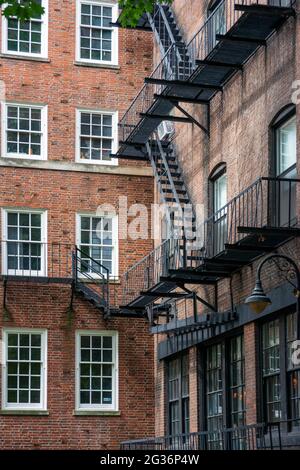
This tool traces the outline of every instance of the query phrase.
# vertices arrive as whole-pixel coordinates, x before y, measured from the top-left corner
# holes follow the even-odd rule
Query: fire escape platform
[[[0,280],[7,281],[19,282],[21,283],[28,282],[32,283],[49,284],[72,284],[73,280],[72,278],[68,277],[55,277],[39,276],[9,275],[2,275],[1,277],[0,275]]]
[[[167,119],[174,106],[171,100],[162,99],[163,96],[174,97],[174,100],[187,99],[209,102],[235,73],[251,58],[258,48],[265,44],[269,37],[282,26],[285,21],[294,14],[294,9],[288,8],[259,5],[235,5],[236,9],[243,12],[241,16],[225,35],[217,35],[216,44],[211,51],[203,61],[199,61],[194,71],[187,77],[188,70],[182,69],[181,80],[152,80],[162,87],[161,97],[155,94],[145,116],[140,116],[137,125],[133,125],[133,129],[126,141],[122,143],[117,153],[118,157],[134,156],[138,158],[144,156],[140,149],[134,147],[133,144],[146,144],[150,136],[163,119],[151,118],[151,115],[163,116]]]
[[[155,291],[159,292],[159,294],[163,293],[165,294],[170,293],[176,289],[177,285],[172,281],[164,281],[158,283],[147,291],[142,293],[135,299],[127,305],[120,308],[123,309],[135,310],[143,309],[148,305],[152,304],[156,299],[160,298],[160,294],[155,298]]]
[[[294,238],[300,236],[300,229],[291,227],[290,228],[266,227],[259,228],[251,227],[238,227],[238,232],[246,235],[242,239],[233,244],[225,244],[224,249],[215,256],[204,259],[200,265],[193,267],[193,256],[189,256],[190,260],[189,268],[169,269],[167,275],[160,278],[160,282],[147,291],[142,292],[129,304],[121,308],[132,310],[141,310],[155,301],[160,298],[168,298],[167,294],[170,293],[170,300],[172,297],[171,293],[177,288],[190,284],[213,285],[223,279],[230,278],[234,273],[239,271],[245,266],[249,265],[262,256],[275,250],[282,245]],[[195,257],[195,261],[200,259],[196,252]]]

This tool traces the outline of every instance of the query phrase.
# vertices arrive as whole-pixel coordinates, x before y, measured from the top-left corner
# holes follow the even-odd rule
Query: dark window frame
[[[230,377],[230,349],[231,341],[236,338],[242,336],[244,352],[243,356],[244,366],[244,374],[245,372],[245,346],[243,329],[238,329],[231,334],[209,341],[198,349],[198,404],[199,402],[198,411],[198,415],[199,431],[207,431],[207,408],[206,399],[207,381],[206,370],[207,348],[221,343],[222,351],[222,370],[223,392],[223,427],[227,428],[231,427],[231,418],[230,399],[231,399],[229,391]],[[244,411],[245,421],[246,423],[246,405]],[[244,390],[246,390],[245,385],[245,375],[244,378]]]
[[[290,184],[279,181],[276,184],[275,180],[270,187],[270,201],[269,214],[270,224],[286,226],[284,225],[293,226],[296,219],[292,216],[285,220],[283,214],[287,212],[293,211],[293,191],[295,191],[295,183]],[[288,104],[277,113],[270,124],[270,138],[271,142],[270,149],[269,173],[272,178],[279,179],[288,177],[289,173],[295,171],[297,167],[297,162],[288,168],[281,174],[278,173],[278,131],[283,125],[296,116],[296,106],[293,104]],[[282,205],[288,196],[287,209],[286,211]],[[275,207],[277,211],[273,211]]]
[[[289,314],[295,313],[295,309],[288,308],[276,313],[276,314],[271,317],[264,318],[264,320],[258,323],[259,331],[258,331],[257,368],[258,372],[257,377],[257,407],[258,421],[265,422],[267,417],[266,410],[265,395],[263,381],[263,350],[262,346],[263,336],[263,325],[271,321],[279,320],[279,334],[280,342],[279,346],[280,350],[280,369],[281,403],[281,421],[285,422],[283,428],[284,431],[293,434],[300,434],[300,426],[295,426],[294,429],[287,422],[290,418],[290,401],[288,393],[288,377],[291,373],[291,369],[288,368],[287,359],[287,318]],[[293,371],[300,370],[300,367],[293,369]]]
[[[296,106],[293,104],[288,104],[278,112],[270,123],[271,139],[270,171],[271,177],[277,177],[282,176],[277,174],[278,155],[277,142],[277,132],[280,127],[291,119],[296,115]],[[288,171],[289,171],[293,168],[291,166]]]
[[[186,360],[187,362],[187,376],[189,379],[190,366],[189,362],[190,358],[188,350],[170,358],[166,363],[165,373],[166,383],[166,418],[166,432],[168,436],[176,436],[172,432],[172,427],[170,407],[171,406],[170,393],[170,364],[174,361],[180,361],[179,372],[179,391],[178,395],[179,409],[179,414],[180,430],[179,434],[189,434],[190,429],[186,429],[186,423],[188,420],[188,428],[189,428],[190,412],[189,414],[190,404],[190,399],[189,380],[188,383],[188,394],[183,397],[183,386],[182,388],[183,380],[183,361]],[[183,411],[184,413],[184,402],[188,401],[188,419],[184,418]]]
[[[212,254],[217,254],[217,252],[222,251],[223,242],[226,242],[227,222],[227,209],[221,212],[219,207],[218,212],[221,217],[215,218],[215,217],[211,220],[213,237],[212,246]],[[216,213],[216,205],[215,192],[216,182],[222,177],[226,174],[226,189],[228,189],[227,174],[227,166],[225,162],[220,162],[214,169],[211,173],[209,177],[209,192],[208,196],[209,204],[208,203],[209,211],[209,215],[212,216]]]

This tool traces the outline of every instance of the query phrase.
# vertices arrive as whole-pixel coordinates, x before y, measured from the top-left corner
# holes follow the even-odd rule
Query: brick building
[[[144,441],[137,431],[130,433],[132,441],[125,443],[123,448],[248,449],[270,447],[300,447],[300,369],[295,340],[299,339],[299,215],[299,107],[297,103],[297,80],[299,76],[299,0],[218,1],[174,0],[171,7],[157,5],[152,15],[146,15],[140,20],[139,28],[152,28],[155,34],[154,70],[120,122],[122,140],[117,155],[127,161],[150,160],[155,173],[157,202],[162,202],[169,208],[161,221],[161,238],[154,251],[130,270],[127,276],[127,309],[148,314],[155,343],[155,435]],[[250,297],[257,279],[256,298]]]
[[[14,18],[1,20],[1,43],[0,72],[2,101],[1,116],[0,198],[1,214],[1,311],[0,315],[2,347],[0,449],[105,449],[118,448],[120,441],[128,439],[136,430],[140,436],[154,433],[154,417],[151,411],[154,399],[153,356],[153,340],[148,332],[148,323],[142,319],[137,322],[111,314],[110,310],[119,302],[121,277],[128,268],[152,249],[152,240],[132,240],[119,237],[117,230],[122,228],[117,214],[102,205],[118,208],[119,196],[128,197],[128,206],[140,202],[149,207],[153,200],[153,174],[147,163],[119,161],[110,157],[118,148],[117,117],[122,116],[152,68],[152,38],[150,32],[119,30],[113,24],[119,15],[115,0],[68,0],[63,2],[42,0],[47,13],[28,22],[20,22]]]

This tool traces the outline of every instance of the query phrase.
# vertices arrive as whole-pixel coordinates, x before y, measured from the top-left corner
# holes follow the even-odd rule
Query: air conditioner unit
[[[174,129],[172,122],[168,121],[162,121],[160,125],[159,125],[157,129],[158,133],[159,140],[163,141],[164,140],[165,140],[173,133]]]

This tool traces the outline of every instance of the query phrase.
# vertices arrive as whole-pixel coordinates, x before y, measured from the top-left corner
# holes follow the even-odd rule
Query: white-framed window
[[[79,267],[78,265],[79,275],[83,276],[87,273],[89,277],[98,277],[99,273],[106,275],[106,270],[102,266],[109,270],[110,277],[118,277],[118,220],[116,215],[103,215],[77,214],[77,245],[79,249]]]
[[[110,0],[77,0],[77,37],[76,60],[81,62],[114,65],[118,65],[118,28],[110,25],[118,20],[118,5],[116,1]]]
[[[43,15],[32,18],[31,20],[21,21],[14,17],[7,19],[2,16],[2,53],[24,56],[29,56],[41,58],[47,58],[48,52],[48,0],[35,0],[38,2],[45,8],[45,12]]]
[[[43,106],[28,104],[2,103],[2,157],[13,158],[18,158],[36,160],[47,160],[47,106]]]
[[[115,331],[78,331],[76,334],[76,410],[105,410],[118,411],[118,333]]]
[[[3,330],[2,353],[3,358],[2,365],[2,409],[7,410],[46,410],[47,406],[47,331],[34,329],[19,329],[13,328]]]
[[[76,161],[83,163],[114,165],[118,164],[117,159],[109,157],[111,153],[116,153],[117,147],[117,134],[118,112],[101,111],[77,110],[76,123],[77,121],[77,134],[76,157]]]
[[[21,276],[46,276],[47,272],[47,212],[28,209],[21,210],[17,209],[2,209],[2,271],[4,275]]]

